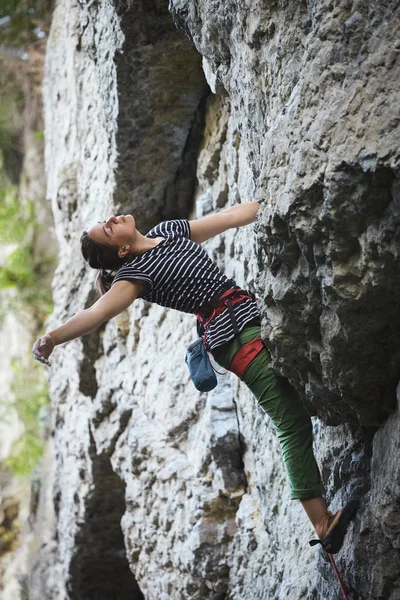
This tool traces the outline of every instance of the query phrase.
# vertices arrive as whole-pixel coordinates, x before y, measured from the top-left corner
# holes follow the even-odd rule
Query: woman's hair
[[[96,243],[90,238],[88,232],[84,231],[80,239],[81,245],[81,251],[84,258],[91,268],[98,269],[95,285],[100,295],[105,294],[110,288],[116,273],[119,269],[129,257],[122,258],[118,256],[118,249],[114,246],[108,244]]]

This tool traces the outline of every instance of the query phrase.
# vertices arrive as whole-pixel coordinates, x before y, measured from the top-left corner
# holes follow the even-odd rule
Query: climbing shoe
[[[322,539],[315,539],[310,541],[309,544],[313,546],[317,544],[321,544],[324,550],[330,554],[334,554],[340,551],[343,544],[344,538],[349,524],[354,518],[360,502],[356,499],[352,499],[340,510],[334,515],[329,512],[328,530]]]

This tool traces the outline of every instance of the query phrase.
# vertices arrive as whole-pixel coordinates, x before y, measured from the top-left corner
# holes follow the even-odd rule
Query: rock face
[[[197,215],[256,197],[262,200],[256,236],[251,226],[213,240],[206,246],[221,268],[263,297],[263,334],[277,369],[291,380],[320,419],[314,421],[317,453],[329,501],[335,510],[355,491],[363,496],[361,509],[338,561],[354,599],[395,600],[400,597],[399,562],[400,432],[395,390],[399,374],[398,160],[398,41],[399,11],[395,2],[222,2],[171,0],[168,14],[166,2],[76,3],[58,0],[48,46],[45,94],[48,195],[54,211],[61,258],[54,282],[55,311],[50,328],[93,302],[93,278],[79,257],[79,232],[116,211],[133,211],[143,231],[162,219],[193,214],[194,202]],[[272,427],[240,383],[226,375],[214,392],[202,396],[192,387],[184,361],[185,349],[195,337],[194,318],[138,301],[124,314],[88,336],[55,349],[49,385],[53,401],[54,465],[41,501],[52,496],[55,512],[47,527],[48,537],[36,552],[30,593],[32,599],[144,598],[150,600],[339,598],[331,566],[306,544],[311,531],[298,504],[289,502],[289,491]],[[204,73],[212,91],[208,99]]]
[[[398,209],[399,125],[398,91],[399,71],[396,2],[355,2],[344,0],[333,5],[327,2],[292,3],[285,8],[270,2],[243,3],[171,2],[175,20],[187,31],[204,57],[209,83],[217,89],[223,85],[237,121],[241,155],[252,171],[250,179],[264,208],[259,228],[261,245],[259,286],[266,297],[264,333],[273,354],[276,367],[289,376],[318,408],[321,415],[337,422],[353,417],[365,426],[378,425],[394,404],[394,395],[399,373],[398,253],[399,247]],[[377,349],[370,341],[372,335],[386,342]]]

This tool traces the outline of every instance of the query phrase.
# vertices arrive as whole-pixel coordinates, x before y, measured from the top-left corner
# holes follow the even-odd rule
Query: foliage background
[[[21,0],[0,0],[0,329],[8,316],[13,315],[26,329],[32,342],[42,331],[46,318],[52,310],[50,282],[54,268],[54,258],[41,252],[38,240],[49,234],[37,218],[39,206],[46,202],[44,197],[37,197],[27,159],[27,148],[33,148],[41,171],[34,174],[36,179],[44,178],[43,149],[43,125],[41,87],[47,33],[50,25],[52,6],[52,1],[28,2]],[[13,471],[17,476],[29,474],[38,462],[43,446],[38,418],[40,410],[48,403],[44,369],[33,360],[29,345],[20,349],[19,357],[5,355],[5,361],[12,372],[12,383],[7,397],[0,399],[0,419],[7,420],[10,414],[9,407],[11,402],[24,426],[24,434],[16,443],[11,456],[7,458],[2,466]]]

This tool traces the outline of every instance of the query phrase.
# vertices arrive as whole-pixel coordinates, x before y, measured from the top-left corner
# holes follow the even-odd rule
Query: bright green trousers
[[[270,367],[271,358],[268,351],[265,347],[252,361],[244,372],[241,379],[248,386],[260,405],[270,418],[275,428],[281,447],[284,463],[288,473],[291,491],[291,498],[301,500],[321,496],[324,491],[318,467],[313,452],[312,427],[310,415],[300,400],[296,392],[286,379],[275,374]],[[228,370],[233,358],[241,347],[240,339],[236,338],[231,341],[213,350],[213,356],[222,367]],[[244,328],[240,335],[242,343],[246,343],[260,335],[260,326],[251,325]]]

